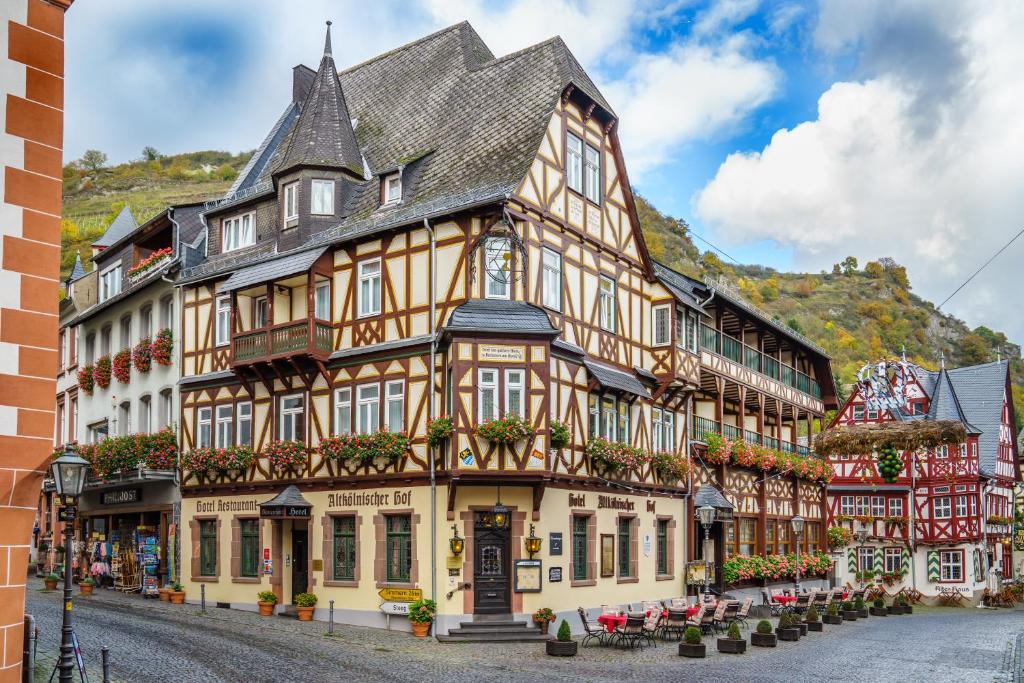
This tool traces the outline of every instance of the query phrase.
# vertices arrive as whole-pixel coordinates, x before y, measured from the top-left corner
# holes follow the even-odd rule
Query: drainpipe
[[[436,395],[435,389],[436,361],[436,341],[437,337],[436,326],[436,235],[428,219],[424,217],[423,222],[424,228],[428,231],[430,239],[430,273],[429,290],[430,304],[429,313],[430,335],[429,367],[428,378],[429,383],[428,422],[434,419],[435,415]],[[435,449],[428,444],[430,477],[431,561],[431,599],[437,601],[437,501],[436,462]]]
[[[911,581],[913,589],[917,591],[916,570],[916,564],[917,560],[916,551],[916,470],[917,453],[915,449],[910,455],[911,481],[911,489],[908,502],[909,506],[910,533],[909,537],[911,554]]]
[[[687,398],[685,413],[686,426],[684,444],[684,452],[691,465],[688,469],[686,493],[682,497],[683,506],[682,523],[682,533],[683,565],[682,570],[683,580],[682,595],[686,597],[688,588],[686,581],[686,566],[689,561],[688,545],[689,525],[692,521],[688,513],[689,500],[693,493],[693,461],[691,455],[691,443],[693,403],[694,395],[692,391]]]

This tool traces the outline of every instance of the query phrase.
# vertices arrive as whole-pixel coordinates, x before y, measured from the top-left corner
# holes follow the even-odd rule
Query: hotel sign
[[[100,505],[119,505],[124,504],[139,503],[142,498],[142,492],[140,488],[132,488],[128,489],[124,489],[102,492],[100,496]]]
[[[520,363],[525,362],[525,346],[483,344],[478,346],[478,357],[480,361],[493,362],[507,362]]]
[[[311,506],[275,506],[262,505],[260,508],[260,517],[274,519],[307,519],[311,517]]]

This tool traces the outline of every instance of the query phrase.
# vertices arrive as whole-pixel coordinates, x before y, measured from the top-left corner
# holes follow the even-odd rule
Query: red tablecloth
[[[694,605],[696,606],[687,607],[686,611],[687,619],[691,618],[696,615],[700,608],[699,605]]]
[[[603,614],[597,617],[597,622],[603,625],[609,633],[613,632],[617,626],[625,624],[627,619],[626,615]]]
[[[772,597],[773,601],[780,603],[784,605],[797,600],[795,596],[777,595]]]

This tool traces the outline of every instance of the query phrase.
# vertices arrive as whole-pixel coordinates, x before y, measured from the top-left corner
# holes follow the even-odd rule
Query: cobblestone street
[[[826,628],[824,634],[811,634],[797,643],[782,643],[774,650],[751,648],[742,656],[718,655],[709,637],[707,660],[680,659],[672,642],[639,652],[589,647],[570,659],[547,657],[541,644],[438,644],[431,639],[415,640],[409,634],[339,625],[336,637],[326,637],[326,623],[304,623],[280,617],[262,618],[252,613],[211,608],[204,616],[196,606],[176,606],[102,591],[92,598],[75,597],[75,622],[91,681],[101,681],[100,647],[111,648],[112,680],[138,683],[174,681],[403,681],[648,680],[677,681],[693,677],[727,678],[733,681],[819,679],[973,681],[1011,681],[1022,660],[1013,648],[1024,628],[1024,609],[998,610],[918,608],[912,616],[877,618]],[[41,630],[37,680],[46,680],[59,644],[59,593],[40,593],[38,581],[30,584],[28,607]]]

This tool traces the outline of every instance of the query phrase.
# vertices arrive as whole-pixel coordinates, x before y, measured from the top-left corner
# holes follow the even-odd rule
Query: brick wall
[[[42,477],[53,444],[57,326],[57,300],[60,247],[61,177],[63,131],[64,13],[72,0],[7,0],[0,5],[0,85],[3,89],[2,128],[0,132],[0,191],[3,197],[0,206],[0,682],[20,681],[25,589],[31,534]]]

